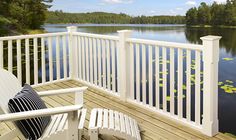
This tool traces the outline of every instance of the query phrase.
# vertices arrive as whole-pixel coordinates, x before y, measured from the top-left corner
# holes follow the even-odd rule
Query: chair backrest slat
[[[8,104],[9,99],[13,98],[22,88],[22,87],[17,78],[11,73],[3,69],[0,69],[0,106],[1,110],[5,113],[9,113]]]

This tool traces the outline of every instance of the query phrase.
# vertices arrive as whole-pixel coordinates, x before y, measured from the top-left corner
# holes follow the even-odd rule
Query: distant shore
[[[140,27],[145,26],[152,26],[150,27],[155,26],[153,27],[158,26],[184,26],[189,27],[204,28],[236,28],[236,26],[219,25],[215,26],[211,25],[194,25],[178,24],[121,24],[117,23],[109,24],[102,23],[98,24],[92,23],[46,23],[43,25],[69,25],[67,24],[71,25],[88,26],[135,26],[137,27],[142,26]]]
[[[218,26],[206,25],[195,25],[177,24],[102,24],[86,23],[87,24],[73,23],[69,24],[63,23],[53,24],[49,23],[45,23],[42,27],[43,28],[37,29],[24,29],[23,31],[19,31],[12,29],[8,29],[0,30],[0,36],[11,35],[29,34],[40,34],[45,33],[48,31],[44,30],[44,26],[51,26],[49,25],[58,26],[64,25],[77,26],[125,26],[130,27],[128,26],[143,27],[150,27],[167,26],[178,26],[194,28],[227,28],[236,29],[236,26],[228,26],[222,25]]]
[[[215,26],[209,25],[186,25],[186,27],[190,27],[201,28],[231,28],[236,29],[236,26],[232,26],[220,25]]]

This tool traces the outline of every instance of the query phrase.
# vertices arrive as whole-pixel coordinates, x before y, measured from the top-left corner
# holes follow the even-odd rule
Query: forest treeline
[[[118,14],[112,13],[99,12],[85,13],[67,13],[60,10],[58,11],[59,10],[55,11],[49,11],[47,14],[47,18],[46,23],[50,23],[54,24],[59,23],[85,23],[104,24],[185,24],[185,17],[183,16],[139,16],[133,17],[123,13]]]
[[[236,0],[227,0],[226,3],[219,4],[215,2],[212,3],[214,4],[208,5],[204,2],[201,3],[199,7],[194,7],[188,10],[186,14],[186,24],[189,25],[210,25],[217,26],[221,25],[232,26],[236,26]]]
[[[23,30],[32,29],[39,29],[44,23],[46,19],[46,13],[49,7],[52,0],[0,0],[0,31],[7,30],[15,31],[19,31],[22,32]]]
[[[25,30],[40,29],[44,23],[51,23],[55,24],[60,23],[83,23],[106,24],[176,24],[199,25],[211,25],[216,26],[221,25],[232,26],[236,26],[236,0],[227,0],[227,2],[223,4],[219,4],[215,2],[209,5],[205,3],[201,3],[199,7],[194,7],[188,10],[185,16],[132,16],[122,13],[118,14],[112,13],[99,12],[85,13],[67,13],[60,10],[56,11],[48,11],[51,5],[50,5],[53,0],[0,0],[0,33],[7,31],[15,31],[21,34]]]

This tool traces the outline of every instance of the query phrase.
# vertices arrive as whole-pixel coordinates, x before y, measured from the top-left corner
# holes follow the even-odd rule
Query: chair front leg
[[[79,122],[78,121],[78,109],[77,111],[69,112],[68,115],[68,127],[67,140],[77,140],[79,138],[78,129]]]
[[[98,140],[98,128],[93,128],[91,129],[90,130],[90,140]]]

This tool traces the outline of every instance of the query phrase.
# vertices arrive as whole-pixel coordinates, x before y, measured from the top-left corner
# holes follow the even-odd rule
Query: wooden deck
[[[123,102],[119,99],[115,97],[105,94],[95,90],[96,89],[89,88],[86,92],[84,97],[85,105],[84,107],[88,109],[85,126],[83,139],[89,139],[87,127],[88,127],[89,115],[92,108],[106,108],[116,110],[127,114],[131,116],[137,120],[139,124],[141,131],[141,135],[143,140],[157,140],[161,139],[166,140],[180,140],[184,139],[188,140],[195,139],[223,140],[232,140],[235,138],[232,138],[227,135],[220,133],[214,137],[209,137],[187,127],[167,119],[163,117],[148,111],[142,108],[140,108],[131,104]],[[71,105],[73,104],[73,95],[63,95],[59,96],[44,97],[43,99],[47,104],[48,107],[53,107]],[[56,83],[36,88],[37,91],[40,91],[73,87],[84,86],[76,81],[65,81],[67,82]],[[6,133],[14,128],[13,124],[9,122],[5,123],[0,123],[0,135]],[[100,136],[100,140],[119,140],[115,137],[104,136]]]

